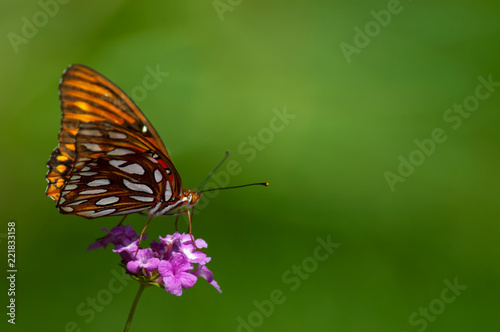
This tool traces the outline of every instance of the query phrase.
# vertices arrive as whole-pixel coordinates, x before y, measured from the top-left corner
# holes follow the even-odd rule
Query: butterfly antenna
[[[234,186],[219,188],[214,188],[201,191],[198,192],[200,193],[207,192],[211,191],[220,190],[230,189],[239,188],[245,187],[258,185],[269,186],[269,183],[265,182],[261,183],[254,183],[242,185]]]
[[[226,153],[223,159],[213,170],[207,177],[199,186],[196,191],[200,191],[199,190],[210,178],[217,170],[228,158],[230,155],[230,151],[226,151]]]

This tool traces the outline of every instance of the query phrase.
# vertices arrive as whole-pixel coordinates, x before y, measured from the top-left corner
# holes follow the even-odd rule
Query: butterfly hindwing
[[[160,168],[151,161],[144,158],[137,158],[133,155],[112,156],[107,154],[85,164],[79,171],[72,173],[67,183],[63,188],[58,206],[61,212],[75,214],[89,218],[93,218],[105,215],[127,214],[151,208],[158,197],[164,182],[158,183],[150,181],[156,172],[161,172]]]
[[[179,195],[175,186],[176,182],[173,175],[177,173],[167,158],[162,158],[148,147],[139,137],[134,136],[132,132],[116,127],[91,124],[83,124],[76,138],[76,152],[77,158],[67,183],[62,189],[60,198],[57,206],[62,213],[76,214],[88,218],[127,214],[141,211],[151,208],[156,202],[168,200]]]

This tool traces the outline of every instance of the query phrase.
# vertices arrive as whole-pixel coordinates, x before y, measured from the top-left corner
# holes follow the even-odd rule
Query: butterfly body
[[[202,195],[196,191],[183,189],[180,176],[176,170],[161,139],[152,125],[128,96],[109,80],[90,68],[80,65],[72,65],[64,72],[60,85],[60,93],[62,116],[58,147],[54,150],[48,162],[49,171],[46,177],[49,183],[46,194],[57,202],[56,206],[61,213],[78,215],[87,218],[122,215],[140,212],[146,212],[150,217],[170,214],[175,210],[193,207]]]

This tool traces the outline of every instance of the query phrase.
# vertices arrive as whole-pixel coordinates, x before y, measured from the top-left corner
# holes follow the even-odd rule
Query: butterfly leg
[[[193,244],[196,249],[197,250],[201,250],[196,246],[194,238],[192,234],[192,215],[190,210],[188,209],[184,211],[187,211],[189,222],[189,234],[191,238]]]
[[[124,215],[124,216],[121,220],[117,226],[123,225],[122,224],[126,218],[127,216],[128,215]]]
[[[179,217],[181,214],[188,213],[189,219],[189,231],[191,234],[191,218],[189,214],[189,211],[187,210],[181,211],[180,209],[176,211],[178,212],[174,214],[172,214],[172,216],[176,216],[175,225],[175,230],[178,231],[178,223]]]
[[[143,236],[149,224],[153,217],[152,215],[148,220],[140,235],[139,240],[137,247],[137,249],[135,253],[135,257],[137,255],[139,248],[143,238]]]
[[[182,214],[186,213],[188,214],[189,226],[189,234],[193,243],[193,244],[198,251],[200,249],[196,246],[194,238],[192,234],[192,215],[190,210],[188,209],[181,211],[179,210],[177,213],[168,215],[171,216],[177,216],[175,224],[176,226],[176,232],[177,230],[177,225],[178,217]]]
[[[176,232],[178,229],[177,224],[178,226],[178,220],[181,213],[180,209],[179,208],[177,215],[176,213],[175,228]]]

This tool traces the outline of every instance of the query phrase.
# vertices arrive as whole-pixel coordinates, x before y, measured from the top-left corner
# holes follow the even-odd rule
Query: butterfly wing
[[[143,144],[140,137],[130,137],[131,132],[116,128],[111,129],[107,126],[90,124],[82,124],[82,128],[78,131],[76,138],[76,160],[68,180],[62,188],[57,206],[62,213],[74,214],[89,218],[128,214],[142,211],[151,208],[160,201],[176,200],[172,190],[173,175],[171,171],[165,167],[160,156]]]
[[[46,194],[55,200],[60,201],[62,189],[66,194],[64,200],[58,204],[62,212],[71,213],[79,210],[75,208],[69,211],[69,204],[87,199],[84,211],[100,212],[93,209],[100,198],[83,198],[77,194],[89,190],[83,190],[87,184],[106,177],[121,185],[111,185],[105,189],[108,197],[119,197],[122,205],[134,210],[147,205],[141,202],[135,207],[124,189],[123,179],[128,177],[130,181],[139,181],[145,184],[154,179],[158,167],[163,167],[164,188],[170,186],[174,195],[180,195],[182,187],[181,180],[156,130],[129,97],[113,83],[92,69],[81,65],[72,65],[64,72],[60,85],[60,94],[62,113],[61,129],[59,135],[59,145],[53,152],[48,162],[49,171],[46,177],[49,183]],[[125,162],[120,166],[127,167],[124,163],[139,165],[145,172],[145,177],[139,179],[130,174],[111,165],[111,160],[120,160]],[[134,153],[120,156],[112,154],[119,149],[128,149]],[[83,177],[85,172],[98,173],[98,177]],[[76,195],[70,193],[74,187],[79,188]],[[80,177],[78,181],[70,183],[73,176]],[[156,163],[147,156],[155,155],[159,158],[152,158]],[[85,171],[88,167],[93,171]],[[90,217],[97,217],[96,213]]]

